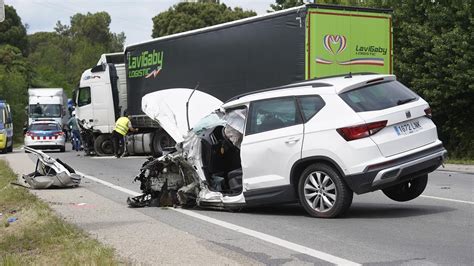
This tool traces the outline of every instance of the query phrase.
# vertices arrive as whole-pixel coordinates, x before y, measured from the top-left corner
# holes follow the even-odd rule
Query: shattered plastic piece
[[[31,187],[35,189],[44,189],[52,187],[56,187],[60,188],[67,187],[75,187],[79,185],[81,181],[82,176],[76,173],[74,169],[60,160],[53,158],[46,154],[40,151],[27,147],[25,147],[25,150],[37,156],[38,158],[36,165],[35,171],[29,174],[23,176],[23,178],[27,184]]]
[[[9,223],[12,223],[18,220],[19,219],[15,217],[11,217],[7,219],[8,224]]]

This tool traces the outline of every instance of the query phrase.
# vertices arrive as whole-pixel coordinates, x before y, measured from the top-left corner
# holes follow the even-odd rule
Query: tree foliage
[[[24,25],[22,24],[21,19],[17,14],[15,9],[11,6],[5,5],[5,20],[0,23],[0,45],[7,44],[11,45],[15,47],[19,48],[22,53],[25,53],[27,48],[27,40],[26,29]]]
[[[40,32],[27,36],[26,30],[14,8],[6,5],[6,20],[0,24],[0,99],[5,99],[12,106],[15,134],[18,141],[22,137],[22,128],[26,118],[25,108],[27,104],[27,88],[32,87],[60,87],[65,88],[69,95],[72,89],[77,86],[81,73],[86,69],[94,66],[102,53],[122,51],[125,37],[124,32],[117,34],[111,33],[109,27],[111,20],[110,16],[104,12],[72,15],[70,25],[65,25],[58,21],[54,32]]]
[[[196,3],[182,2],[172,7],[167,11],[161,13],[154,17],[153,18],[153,29],[152,36],[153,38],[205,27],[257,15],[252,11],[245,11],[237,7],[233,9],[223,4],[219,4],[218,1],[202,1]]]
[[[101,54],[106,53],[123,51],[123,46],[125,39],[124,33],[115,34],[110,32],[110,27],[111,19],[107,12],[97,12],[99,13],[76,14],[71,17],[70,25],[66,25],[58,21],[55,28],[55,32],[39,32],[28,36],[29,40],[29,60],[33,66],[32,87],[61,87],[66,89],[70,93],[74,87],[76,87],[81,74],[84,70],[93,66],[97,61]]]

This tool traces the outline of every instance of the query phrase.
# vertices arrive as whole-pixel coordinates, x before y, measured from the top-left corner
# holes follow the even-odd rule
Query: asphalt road
[[[422,265],[442,264],[449,265],[474,265],[474,174],[440,171],[436,171],[429,175],[428,187],[422,196],[410,202],[400,203],[392,201],[379,192],[356,196],[348,213],[345,217],[337,219],[317,219],[308,217],[302,208],[297,205],[290,205],[248,209],[238,212],[216,211],[193,209],[191,213],[210,218],[214,223],[165,208],[143,208],[137,210],[155,220],[203,240],[203,244],[210,243],[249,258],[253,262],[265,264],[328,264],[327,260],[297,252],[289,246],[305,247],[360,264],[391,265],[411,264]],[[70,151],[65,153],[50,153],[55,157],[59,158],[78,171],[132,191],[139,192],[139,183],[131,183],[146,157],[120,158],[87,157],[80,153]],[[81,186],[92,192],[117,203],[126,208],[127,193],[106,186],[85,178]],[[230,224],[239,228],[232,230],[220,224]],[[263,234],[263,238],[248,236]],[[147,228],[136,228],[143,231]]]

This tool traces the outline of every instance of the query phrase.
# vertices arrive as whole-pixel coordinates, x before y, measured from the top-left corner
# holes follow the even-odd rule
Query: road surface
[[[131,183],[146,157],[132,157],[117,159],[110,157],[87,157],[80,153],[70,151],[65,153],[50,153],[89,177],[83,180],[80,190],[61,190],[41,192],[40,196],[54,205],[74,204],[75,208],[55,207],[59,213],[105,242],[117,246],[117,251],[132,249],[125,257],[132,257],[133,262],[154,264],[163,258],[162,263],[227,264],[339,264],[396,265],[405,264],[428,265],[438,264],[453,265],[472,265],[474,261],[474,174],[444,171],[436,171],[429,175],[429,183],[422,196],[410,202],[400,203],[392,201],[383,195],[380,191],[354,197],[353,203],[347,215],[338,219],[317,219],[308,217],[299,205],[289,205],[248,209],[238,212],[214,211],[197,209],[187,210],[168,208],[151,208],[131,209],[127,207],[126,198],[140,192],[138,183]],[[125,227],[124,222],[118,222],[125,213],[131,216],[147,218],[145,224],[128,219]],[[26,156],[17,150],[8,160],[34,159],[32,155]],[[83,219],[94,217],[117,217],[98,224]],[[77,215],[79,202],[91,208],[80,208],[84,214]],[[148,249],[152,251],[147,255],[155,258],[146,258],[147,254],[133,255]],[[155,232],[162,231],[155,239],[151,239],[151,231]],[[198,248],[203,248],[201,252],[189,257]],[[128,242],[129,238],[143,239],[143,244],[138,240]],[[107,206],[101,206],[102,202],[107,202]],[[192,250],[186,249],[186,242]]]

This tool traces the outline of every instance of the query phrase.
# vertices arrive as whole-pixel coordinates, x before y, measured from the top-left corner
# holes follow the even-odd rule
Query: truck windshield
[[[49,117],[47,118],[54,117],[61,117],[61,105],[57,104],[34,104],[29,106],[29,116],[32,118],[38,118]]]

